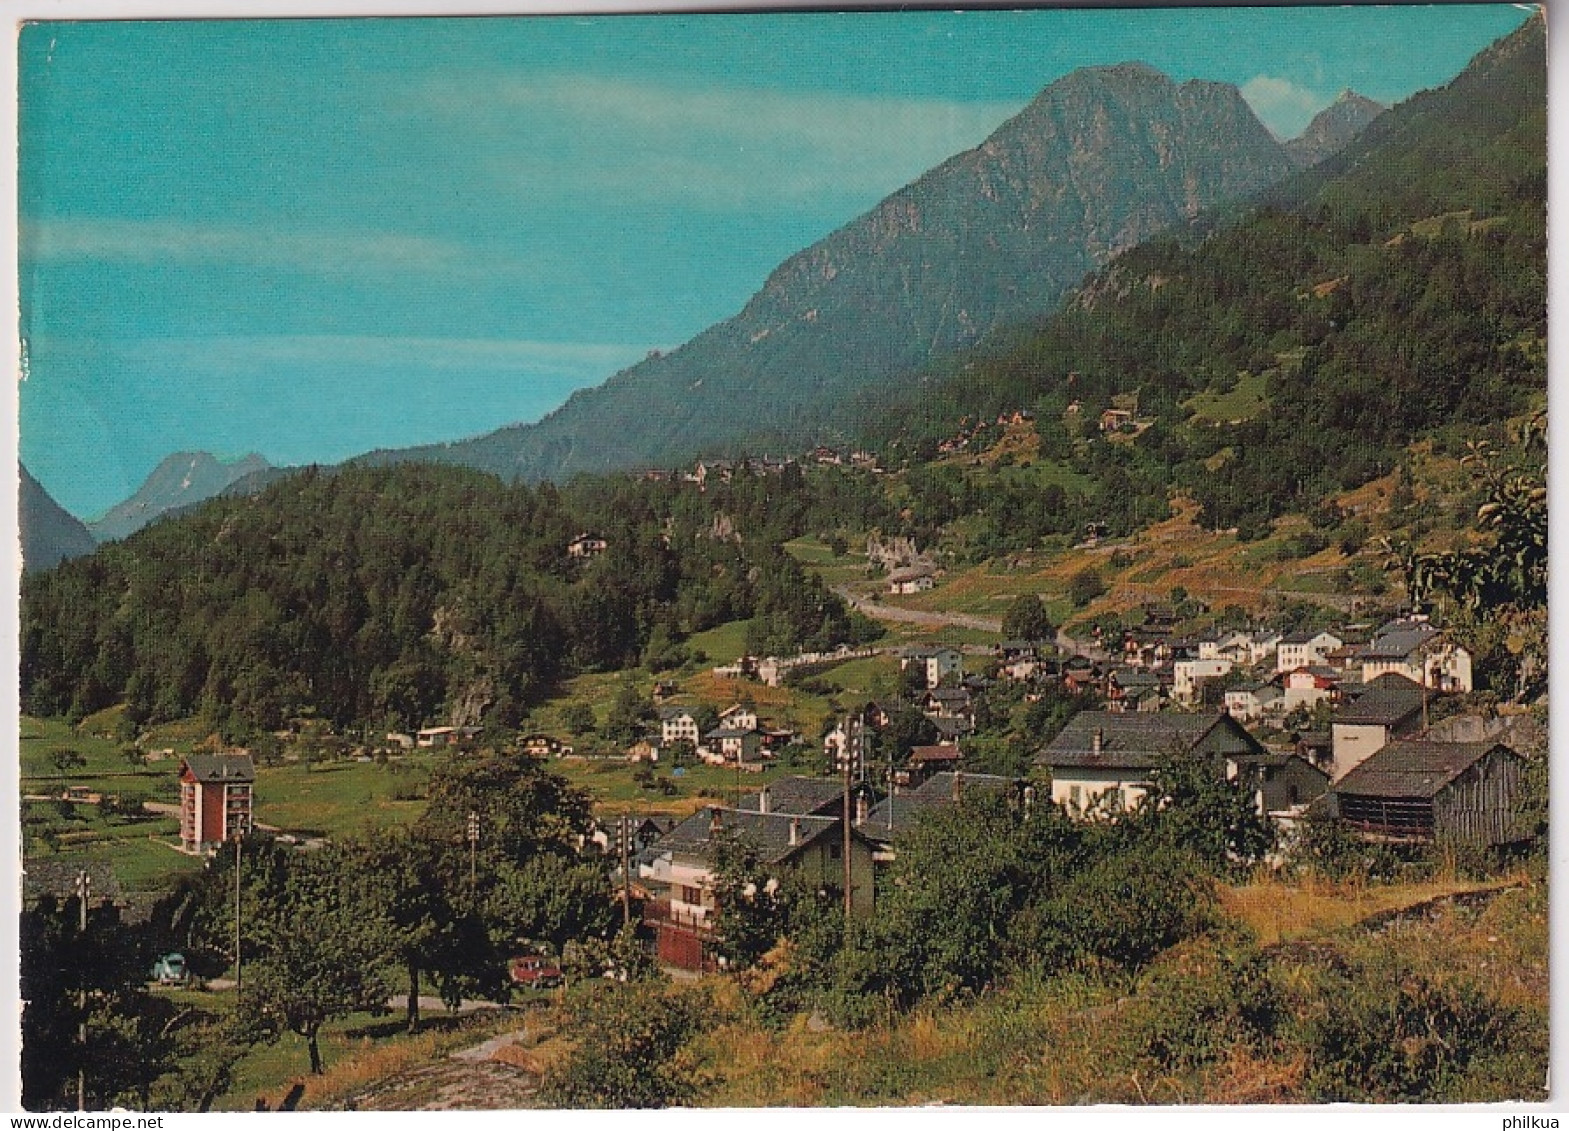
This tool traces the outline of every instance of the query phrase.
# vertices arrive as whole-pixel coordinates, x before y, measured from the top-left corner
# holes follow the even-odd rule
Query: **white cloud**
[[[24,220],[20,226],[20,249],[24,260],[94,259],[138,263],[242,263],[266,267],[299,269],[334,274],[395,269],[453,269],[463,266],[472,253],[462,244],[415,235],[380,233],[325,234],[167,220],[76,219]]]
[[[1285,79],[1267,75],[1258,75],[1244,83],[1240,88],[1243,96],[1257,115],[1279,138],[1288,139],[1298,136],[1318,111],[1329,105],[1332,99]]]
[[[715,207],[736,207],[827,193],[876,196],[895,190],[941,160],[978,143],[1019,108],[1018,104],[666,85],[583,77],[466,76],[461,89],[438,80],[415,94],[422,110],[449,117],[453,131],[494,156],[488,166],[500,184],[534,194],[614,193],[626,198]]]
[[[424,371],[514,370],[535,373],[601,373],[639,358],[644,348],[622,343],[588,343],[522,339],[395,337],[339,335],[278,335],[145,339],[124,343],[119,353],[132,360],[197,366],[213,374],[310,369],[341,364],[417,368]]]

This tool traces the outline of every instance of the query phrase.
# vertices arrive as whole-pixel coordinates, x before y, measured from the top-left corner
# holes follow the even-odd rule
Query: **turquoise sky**
[[[29,24],[20,36],[20,246],[25,378],[20,394],[21,458],[71,512],[92,518],[131,493],[163,455],[186,448],[236,456],[255,449],[277,463],[337,460],[368,449],[458,438],[544,414],[572,391],[736,312],[776,264],[953,153],[974,145],[1048,83],[1076,67],[1141,59],[1174,77],[1232,81],[1276,134],[1289,138],[1346,87],[1388,104],[1452,78],[1477,51],[1527,18],[1517,6],[778,14],[529,18]]]

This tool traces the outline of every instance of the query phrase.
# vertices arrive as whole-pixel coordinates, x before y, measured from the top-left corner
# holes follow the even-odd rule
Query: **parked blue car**
[[[184,985],[188,979],[188,973],[185,957],[181,954],[176,952],[164,955],[154,964],[151,974],[152,979],[161,985]]]

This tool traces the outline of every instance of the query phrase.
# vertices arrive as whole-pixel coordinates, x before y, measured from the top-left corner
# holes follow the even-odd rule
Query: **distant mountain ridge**
[[[219,494],[239,480],[271,468],[263,456],[252,453],[234,461],[224,462],[205,452],[175,452],[161,461],[133,496],[113,508],[99,520],[88,524],[87,528],[99,542],[119,540],[129,536],[163,515],[202,502]]]
[[[38,481],[19,463],[19,478],[18,517],[23,566],[26,571],[48,570],[66,560],[92,553],[96,548],[96,542],[87,527],[61,507]]]
[[[1340,152],[1377,117],[1385,111],[1387,107],[1347,89],[1328,107],[1318,113],[1301,134],[1285,143],[1286,150],[1299,166],[1311,166]]]
[[[941,164],[852,222],[784,262],[740,313],[666,355],[653,357],[574,397],[537,424],[512,426],[466,442],[368,454],[363,463],[427,460],[465,464],[511,477],[561,479],[577,472],[667,465],[767,434],[789,444],[807,442],[849,396],[976,341],[1000,323],[1050,310],[1084,275],[1117,254],[1223,201],[1254,194],[1292,172],[1298,163],[1255,117],[1235,86],[1203,81],[1175,82],[1148,66],[1132,63],[1077,71],[1053,83],[980,145]]]

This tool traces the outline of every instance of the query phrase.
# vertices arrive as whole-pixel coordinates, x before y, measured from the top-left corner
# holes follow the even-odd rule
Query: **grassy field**
[[[410,796],[442,755],[422,754],[406,756],[386,765],[340,761],[311,766],[299,762],[257,769],[256,821],[293,832],[337,837],[372,826],[386,827],[411,823],[423,811],[424,803]]]
[[[1221,423],[1250,419],[1260,414],[1268,405],[1267,389],[1270,379],[1278,370],[1256,373],[1240,372],[1237,384],[1226,393],[1203,392],[1183,403],[1182,407],[1189,411],[1194,422]]]

